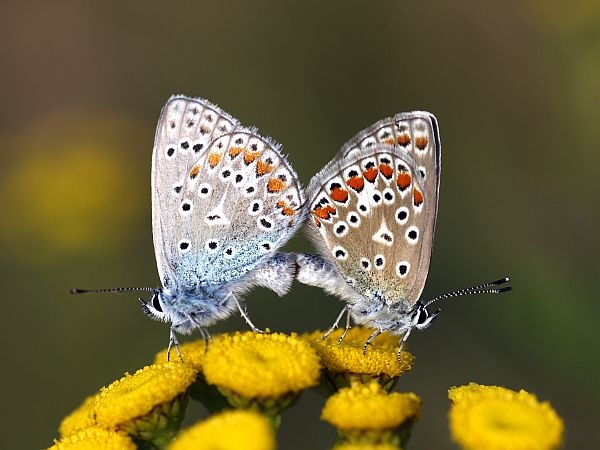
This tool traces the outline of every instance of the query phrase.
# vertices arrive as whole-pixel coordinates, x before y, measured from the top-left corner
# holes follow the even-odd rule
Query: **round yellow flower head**
[[[188,364],[198,371],[202,370],[202,366],[207,349],[207,345],[211,345],[203,339],[184,343],[179,345],[182,359],[185,364]],[[166,363],[168,359],[167,354],[167,349],[165,348],[156,354],[153,363],[158,365]],[[171,348],[170,361],[174,362],[179,359],[176,350]]]
[[[165,364],[148,366],[139,370],[133,375],[126,374],[123,378],[102,389],[95,398],[90,407],[90,416],[94,418],[97,424],[102,427],[124,431],[138,439],[150,443],[153,447],[161,448],[172,439],[179,429],[188,401],[187,390],[196,378],[196,371],[190,366],[177,361]]]
[[[516,392],[499,386],[486,386],[472,383],[466,386],[454,387],[449,390],[449,398],[452,403],[449,419],[453,439],[465,449],[514,450],[545,450],[556,449],[561,445],[564,429],[563,422],[548,402],[539,402],[535,396],[523,390]]]
[[[401,448],[395,445],[391,444],[387,444],[379,443],[381,444],[370,443],[364,442],[366,443],[346,443],[334,446],[332,450],[401,450]]]
[[[64,437],[48,449],[51,450],[96,450],[100,449],[107,450],[136,450],[137,447],[131,438],[124,433],[111,430],[107,430],[102,428],[91,427],[66,437]]]
[[[343,340],[338,344],[339,339],[343,333],[342,329],[335,330],[328,338],[323,339],[323,331],[317,331],[303,335],[303,339],[311,343],[320,357],[323,364],[333,377],[343,379],[335,381],[338,387],[351,385],[352,380],[360,380],[365,381],[375,378],[388,389],[392,388],[395,381],[401,374],[411,369],[414,358],[408,351],[403,350],[401,354],[401,362],[399,363],[397,358],[398,338],[385,333],[379,336],[367,349],[366,355],[363,351],[364,344],[372,332],[369,328],[353,327],[348,332]]]
[[[90,414],[90,408],[95,400],[95,396],[89,396],[84,400],[82,404],[63,419],[59,427],[59,433],[61,437],[69,436],[84,429],[92,427],[94,425],[94,421]]]
[[[223,450],[274,450],[276,446],[274,433],[269,421],[258,413],[251,411],[238,410],[224,412],[213,416],[206,420],[198,423],[181,432],[171,445],[168,450],[193,450],[200,449]]]
[[[164,364],[147,366],[139,370],[133,375],[126,374],[124,377],[101,389],[92,406],[92,413],[99,425],[106,427],[116,427],[129,421],[148,414],[157,406],[173,400],[185,392],[195,379],[197,373],[192,368],[179,362],[172,362]]]
[[[320,371],[319,359],[312,348],[294,334],[290,336],[280,333],[262,334],[249,332],[218,336],[209,345],[203,366],[203,372],[208,383],[215,385],[221,390],[232,392],[247,399],[260,398],[276,398],[291,393],[299,392],[318,383]]]
[[[321,418],[341,430],[372,430],[393,429],[398,427],[408,420],[415,421],[419,418],[421,403],[420,398],[413,393],[387,393],[376,381],[366,384],[354,383],[351,387],[341,389],[338,393],[331,396],[326,402],[322,412]]]

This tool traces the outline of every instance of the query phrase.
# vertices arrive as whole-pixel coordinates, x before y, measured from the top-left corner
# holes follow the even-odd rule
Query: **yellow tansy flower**
[[[342,389],[327,400],[322,412],[321,418],[339,429],[388,429],[397,427],[406,421],[418,419],[420,410],[421,402],[418,396],[413,393],[387,393],[376,381],[366,385],[358,383],[354,383],[351,387]]]
[[[137,448],[132,439],[124,433],[100,428],[93,427],[82,430],[75,434],[63,438],[50,447],[49,450],[96,450],[100,449],[105,450],[136,450]]]
[[[68,436],[84,429],[92,427],[94,425],[94,421],[92,417],[90,417],[90,408],[95,400],[95,396],[90,396],[85,399],[83,403],[61,421],[59,428],[60,437]]]
[[[256,412],[239,410],[224,412],[213,416],[206,420],[198,423],[181,432],[171,445],[168,450],[193,450],[200,449],[223,450],[272,450],[276,448],[276,444],[273,430],[268,420]]]
[[[139,370],[133,375],[126,374],[123,378],[101,389],[91,406],[91,414],[99,426],[118,429],[126,432],[142,440],[149,441],[161,445],[170,440],[179,428],[187,402],[186,391],[196,378],[196,371],[190,366],[177,362],[172,362],[167,364],[147,366]]]
[[[449,390],[449,397],[452,403],[450,414],[450,427],[453,439],[465,449],[508,450],[548,450],[558,448],[562,442],[564,427],[563,422],[548,402],[539,402],[535,396],[523,390],[516,392],[499,386],[486,386],[472,383],[467,386],[454,387]]]
[[[247,398],[275,398],[290,393],[298,392],[318,383],[320,368],[319,360],[313,349],[309,345],[294,334],[290,336],[280,333],[262,334],[250,332],[236,333],[232,335],[221,335],[210,343],[203,367],[204,374],[208,383],[216,385],[221,389],[225,389]]]
[[[278,428],[281,418],[279,414],[296,400],[301,391],[318,383],[320,372],[319,358],[309,344],[299,338],[294,333],[290,336],[281,333],[263,334],[252,332],[238,333],[231,335],[220,335],[210,343],[203,366],[203,374],[208,387],[216,386],[219,391],[230,405],[242,409],[256,409],[270,418],[274,427]],[[209,403],[217,404],[214,398]],[[200,391],[200,387],[195,387],[195,391]]]
[[[368,384],[354,383],[351,387],[342,389],[327,400],[322,412],[321,418],[337,428],[339,437],[342,442],[357,443],[382,443],[398,445],[405,442],[413,423],[419,418],[421,403],[419,397],[412,393],[388,393],[376,382],[374,381]]]
[[[200,371],[203,363],[207,348],[210,343],[202,339],[184,343],[179,345],[182,358],[184,363],[189,365]],[[156,354],[154,360],[154,364],[163,364],[167,362],[167,350],[166,348]],[[174,362],[179,359],[175,348],[171,348],[170,361]]]
[[[343,332],[342,328],[334,331],[328,338],[322,339],[324,331],[317,331],[301,336],[315,348],[323,364],[338,388],[348,386],[354,381],[369,381],[376,378],[386,389],[391,390],[397,379],[401,374],[411,369],[414,358],[409,352],[403,350],[401,354],[401,363],[397,360],[398,337],[385,333],[376,338],[372,344],[368,347],[366,356],[363,352],[364,344],[373,331],[369,329],[360,327],[354,327],[349,330],[342,343],[337,343]]]
[[[360,443],[343,443],[345,444],[336,445],[332,450],[401,450],[401,448],[395,445],[389,444]]]

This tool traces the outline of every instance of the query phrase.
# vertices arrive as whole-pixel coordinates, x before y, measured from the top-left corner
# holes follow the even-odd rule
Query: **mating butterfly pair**
[[[273,140],[259,135],[256,129],[242,126],[236,119],[206,100],[173,95],[163,109],[157,127],[152,160],[152,217],[154,246],[162,289],[143,288],[153,293],[151,299],[141,303],[149,317],[171,323],[169,350],[174,343],[179,353],[176,333],[189,333],[197,328],[205,338],[209,337],[207,327],[238,309],[253,331],[261,331],[250,321],[241,295],[253,286],[264,286],[283,296],[295,278],[303,283],[321,287],[345,300],[346,304],[330,332],[337,326],[343,315],[347,313],[346,332],[350,325],[350,315],[356,322],[376,329],[365,345],[382,332],[388,331],[400,336],[400,348],[412,330],[427,327],[436,315],[428,313],[427,304],[419,301],[429,269],[438,202],[441,148],[436,118],[428,112],[401,113],[382,120],[361,132],[343,146],[333,160],[310,181],[305,198],[297,176]],[[277,252],[305,222],[320,253],[316,255]],[[439,298],[472,293],[497,293],[511,289],[495,287],[509,280],[503,280],[448,294]]]

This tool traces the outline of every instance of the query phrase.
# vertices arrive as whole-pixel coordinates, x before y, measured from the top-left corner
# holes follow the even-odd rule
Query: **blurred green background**
[[[414,370],[400,381],[399,390],[412,390],[424,399],[423,418],[414,431],[410,449],[452,449],[447,428],[447,388],[472,381],[528,390],[551,402],[567,424],[567,448],[599,448],[600,361],[598,281],[600,156],[600,3],[595,0],[566,2],[557,0],[453,1],[260,1],[84,2],[60,0],[27,2],[5,1],[0,8],[1,93],[0,126],[0,271],[2,278],[2,435],[4,448],[40,448],[50,444],[62,417],[101,386],[147,363],[168,341],[168,327],[145,318],[134,295],[69,296],[69,287],[155,286],[158,282],[152,246],[150,216],[150,159],[157,116],[169,94],[180,93],[208,98],[242,121],[279,140],[305,185],[351,135],[385,116],[412,109],[430,110],[439,118],[443,148],[442,190],[434,255],[425,293],[426,297],[510,274],[515,291],[509,295],[455,299],[428,331],[414,335],[408,343],[417,360]],[[254,290],[248,303],[255,324],[277,330],[301,332],[329,326],[342,304],[318,290],[296,284],[291,294],[280,300],[267,290]],[[328,448],[335,431],[317,419],[324,399],[309,392],[284,417],[280,442],[283,449]],[[248,328],[238,315],[215,327],[212,332]],[[301,235],[288,248],[309,248]]]

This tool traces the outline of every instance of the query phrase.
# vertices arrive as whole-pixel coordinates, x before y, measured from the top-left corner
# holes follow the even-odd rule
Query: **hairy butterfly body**
[[[415,111],[384,119],[361,132],[343,146],[336,156],[311,181],[307,189],[309,216],[308,224],[310,235],[320,251],[320,255],[298,254],[297,259],[299,270],[297,279],[303,283],[320,287],[344,299],[348,303],[327,335],[337,326],[344,313],[348,313],[346,331],[349,327],[350,316],[358,323],[376,329],[365,345],[382,332],[390,332],[401,336],[400,348],[414,328],[420,329],[428,326],[438,312],[431,314],[425,308],[430,304],[419,301],[428,273],[434,236],[439,194],[441,159],[441,145],[436,117],[427,112]],[[443,298],[470,293],[503,291],[508,288],[496,289],[491,287],[508,280],[499,281],[448,294]]]
[[[287,292],[295,275],[295,256],[276,252],[295,232],[303,220],[303,194],[296,174],[280,151],[280,146],[270,139],[260,136],[256,129],[244,127],[234,118],[206,100],[173,95],[166,103],[158,121],[152,157],[152,219],[155,254],[162,288],[148,289],[154,293],[149,301],[142,301],[143,309],[150,317],[171,323],[170,349],[172,344],[178,345],[175,333],[189,333],[197,328],[204,337],[209,336],[207,327],[238,309],[253,330],[259,331],[250,320],[240,295],[253,286],[265,286],[281,295]]]

